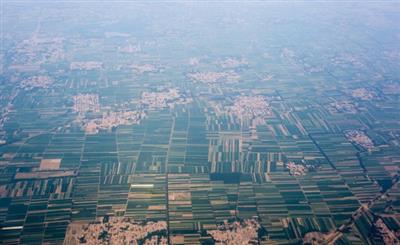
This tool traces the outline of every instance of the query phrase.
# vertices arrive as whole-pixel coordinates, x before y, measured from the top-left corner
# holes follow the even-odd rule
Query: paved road
[[[335,243],[337,239],[339,239],[347,229],[351,228],[357,218],[364,212],[370,211],[370,209],[376,202],[381,200],[400,180],[400,175],[396,174],[392,179],[392,182],[390,187],[382,193],[379,193],[379,194],[375,196],[376,197],[366,204],[361,205],[353,214],[349,221],[344,224],[335,231],[329,234],[325,237],[326,239],[326,244],[331,245]]]

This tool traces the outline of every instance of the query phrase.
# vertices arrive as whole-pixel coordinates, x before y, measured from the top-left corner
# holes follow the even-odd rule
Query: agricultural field
[[[209,2],[115,1],[111,2],[75,1],[1,1],[0,94],[0,244],[334,244],[400,244],[400,78],[400,4],[390,1],[296,2]]]

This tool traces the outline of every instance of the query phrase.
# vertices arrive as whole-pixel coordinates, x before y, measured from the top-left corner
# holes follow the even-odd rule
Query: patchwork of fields
[[[100,3],[15,1],[2,4],[2,35],[0,81],[0,244],[398,244],[400,239],[400,92],[399,5],[391,2],[295,3],[254,2],[248,3],[157,3],[131,2]]]

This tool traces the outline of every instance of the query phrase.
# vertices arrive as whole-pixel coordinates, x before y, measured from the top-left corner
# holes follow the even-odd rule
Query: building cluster
[[[294,50],[287,48],[283,48],[283,50],[281,52],[281,57],[285,58],[289,60],[291,60],[295,58],[295,54]]]
[[[166,232],[167,230],[167,225],[166,221],[150,222],[142,224],[133,221],[128,218],[118,217],[112,217],[108,220],[104,220],[101,222],[95,222],[84,225],[73,230],[70,239],[77,244],[81,243],[88,244],[113,244],[117,245],[122,244],[167,244]]]
[[[142,49],[140,44],[133,44],[135,45],[130,44],[129,45],[121,47],[119,47],[119,51],[123,53],[133,53],[140,52]]]
[[[382,92],[387,95],[396,95],[400,94],[400,84],[398,83],[386,83],[388,84],[384,84],[381,89],[382,89]]]
[[[244,58],[237,59],[235,58],[228,58],[220,62],[219,63],[222,68],[230,68],[230,69],[248,65],[248,61]]]
[[[70,65],[70,69],[73,70],[92,70],[101,69],[103,64],[102,62],[92,61],[89,61],[85,62],[71,62]]]
[[[139,111],[133,110],[135,111],[110,111],[104,112],[100,118],[91,119],[84,122],[84,128],[86,133],[91,134],[95,134],[99,132],[99,130],[109,130],[114,128],[120,125],[131,125],[139,123],[141,119],[145,118],[145,114],[143,111]]]
[[[189,103],[193,100],[181,94],[178,89],[173,88],[164,91],[156,92],[143,92],[140,102],[139,108],[135,110],[128,109],[114,110],[109,110],[103,111],[100,115],[101,109],[99,101],[99,96],[96,94],[81,94],[74,96],[74,110],[78,113],[77,122],[81,124],[87,134],[95,134],[102,130],[109,130],[121,125],[129,125],[138,124],[142,119],[146,117],[146,110],[149,109],[172,108],[177,104],[185,104]],[[89,112],[97,113],[90,116],[86,115]]]
[[[229,112],[234,115],[241,120],[250,119],[260,119],[264,120],[269,117],[273,116],[272,110],[269,104],[266,99],[262,96],[239,96],[234,102],[234,104],[228,108]]]
[[[188,62],[190,64],[188,65],[195,66],[196,66],[200,64],[200,62],[199,58],[193,57],[191,58],[190,58]]]
[[[104,111],[101,115],[94,118],[88,118],[85,114],[89,112],[100,113],[100,109],[99,96],[96,94],[80,94],[75,96],[74,97],[74,109],[78,114],[78,122],[82,124],[84,129],[86,133],[90,134],[94,134],[98,133],[102,129],[108,130],[113,128],[119,125],[132,125],[140,122],[141,119],[145,117],[145,113],[141,111],[134,110],[114,111]]]
[[[9,105],[1,111],[0,112],[0,145],[6,144],[6,140],[4,139],[6,135],[6,131],[4,131],[4,124],[8,121],[9,117],[8,115],[9,115],[11,108],[11,106]]]
[[[173,107],[176,104],[186,104],[191,102],[193,100],[190,98],[188,98],[181,94],[178,89],[174,88],[163,91],[157,92],[144,92],[142,93],[141,104],[142,105],[146,107],[154,109],[159,108]]]
[[[289,174],[293,176],[303,176],[307,174],[308,170],[306,166],[299,164],[297,164],[293,162],[290,162],[286,164],[286,168],[289,170]]]
[[[54,83],[54,79],[48,76],[44,75],[40,75],[36,76],[33,76],[28,78],[21,81],[21,86],[23,89],[42,88],[48,88]]]
[[[63,38],[58,37],[54,37],[40,36],[36,33],[27,39],[21,41],[16,45],[15,52],[15,57],[19,57],[17,59],[13,58],[12,59],[11,67],[17,70],[22,71],[35,70],[41,66],[39,65],[48,62],[56,62],[62,58],[65,57],[65,53],[63,49]]]
[[[325,235],[323,233],[319,232],[309,232],[305,234],[303,240],[304,244],[317,245],[322,244],[320,245],[325,244],[324,239],[325,241]]]
[[[360,59],[350,54],[343,54],[345,55],[341,55],[331,58],[330,61],[332,64],[337,66],[344,67],[348,66],[349,64],[353,66],[354,67],[361,68],[365,67],[365,63]]]
[[[100,110],[99,98],[98,94],[80,94],[73,97],[74,101],[74,110],[80,114],[81,116],[88,112],[99,112]]]
[[[351,94],[354,98],[357,98],[363,100],[370,100],[375,98],[376,96],[375,92],[372,91],[367,89],[368,88],[359,88],[352,91]]]
[[[262,81],[266,81],[264,82],[271,81],[274,77],[274,76],[270,74],[267,74],[263,76],[261,80]]]
[[[388,227],[383,220],[379,218],[374,224],[377,229],[383,240],[384,244],[400,244],[400,236],[390,229]]]
[[[357,108],[356,104],[352,103],[351,101],[343,100],[341,101],[336,101],[330,104],[332,109],[336,112],[349,113],[353,114],[357,113]]]
[[[191,80],[192,78],[192,81],[199,82],[207,84],[222,83],[234,83],[239,82],[240,78],[240,75],[233,71],[229,71],[227,72],[199,72],[191,73],[188,75]]]
[[[237,221],[230,223],[226,221],[221,225],[218,226],[216,230],[208,230],[207,233],[215,240],[217,244],[230,244],[237,245],[257,243],[258,239],[258,231],[261,227],[257,220],[252,219],[248,219],[243,221]]]
[[[352,142],[368,150],[371,150],[373,147],[374,149],[374,144],[372,140],[365,134],[365,132],[358,130],[349,130],[345,132],[345,136]]]
[[[13,102],[15,98],[19,95],[20,90],[15,90],[10,94],[4,95],[0,95],[0,100],[2,100],[8,98],[8,101],[10,101],[1,108],[0,109],[0,146],[5,144],[7,143],[6,136],[6,130],[4,130],[4,126],[7,121],[8,121],[10,117],[9,116],[10,112],[12,112],[13,108]]]
[[[152,72],[156,72],[158,70],[156,66],[152,64],[134,64],[130,66],[136,74],[140,75],[140,74]]]

